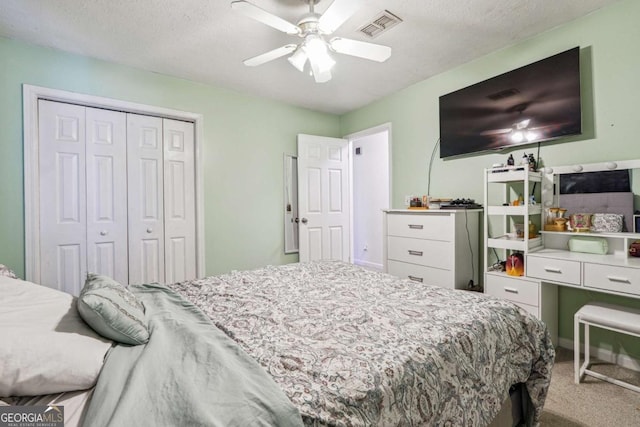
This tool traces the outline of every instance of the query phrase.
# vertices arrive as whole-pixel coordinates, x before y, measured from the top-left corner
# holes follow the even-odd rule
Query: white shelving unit
[[[540,229],[543,211],[541,204],[531,204],[529,197],[534,188],[534,183],[542,183],[542,173],[529,170],[520,166],[515,167],[493,168],[485,169],[484,190],[484,204],[485,208],[484,221],[485,236],[484,241],[484,292],[510,301],[531,313],[546,323],[550,331],[553,342],[557,342],[557,287],[526,276],[527,268],[527,255],[543,249],[543,241],[539,232],[534,236],[530,236],[529,227],[530,221],[536,225],[536,230]],[[505,272],[492,269],[492,256],[495,249],[501,261],[514,252],[521,252],[525,260],[525,276],[508,276]],[[523,236],[518,238],[514,224],[523,224]],[[521,194],[524,203],[514,206],[513,201],[518,199]]]
[[[484,198],[485,210],[484,223],[485,231],[492,230],[491,236],[488,232],[485,241],[485,266],[489,267],[490,249],[500,249],[506,257],[507,252],[519,251],[525,254],[542,246],[542,239],[539,234],[535,236],[529,236],[529,222],[536,216],[535,222],[539,228],[542,211],[541,205],[529,203],[529,195],[533,189],[533,183],[540,183],[542,179],[542,173],[527,170],[520,167],[508,167],[497,169],[493,168],[485,170],[485,187]],[[524,237],[517,237],[514,225],[517,223],[523,224]],[[523,196],[524,204],[515,206],[511,204],[517,199],[519,195]],[[498,201],[494,196],[498,195]]]

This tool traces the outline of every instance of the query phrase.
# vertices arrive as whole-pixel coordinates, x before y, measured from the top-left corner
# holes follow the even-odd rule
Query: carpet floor
[[[574,384],[573,351],[558,347],[554,366],[551,384],[541,419],[541,426],[560,427],[613,427],[640,426],[640,394],[624,388],[586,375],[580,384]],[[622,368],[616,365],[598,361],[592,358],[592,370],[640,386],[640,372]]]

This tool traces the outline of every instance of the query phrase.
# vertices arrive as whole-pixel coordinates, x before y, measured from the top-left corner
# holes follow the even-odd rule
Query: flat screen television
[[[582,123],[581,116],[579,47],[571,49],[440,97],[439,101],[440,123],[440,157],[444,158],[491,150],[496,150],[581,134]]]

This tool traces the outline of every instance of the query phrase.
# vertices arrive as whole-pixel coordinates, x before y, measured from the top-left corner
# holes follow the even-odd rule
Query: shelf
[[[530,182],[541,182],[542,178],[542,173],[521,169],[517,169],[520,167],[503,167],[505,168],[486,169],[487,182],[492,183],[505,183],[517,181],[525,181],[527,175]]]
[[[487,246],[490,248],[503,249],[516,250],[526,252],[528,252],[535,248],[542,246],[542,241],[541,237],[537,237],[529,239],[527,243],[521,238],[512,238],[508,235],[504,235],[496,238],[487,238]]]
[[[505,215],[520,216],[524,216],[526,213],[527,206],[487,206],[487,215]],[[542,209],[541,205],[529,205],[528,208],[529,215],[536,215],[541,213]]]
[[[504,271],[492,270],[488,270],[484,273],[487,275],[498,277],[502,277],[515,280],[531,282],[534,286],[540,283],[539,279],[532,278],[525,275],[521,276],[513,276],[509,275]],[[526,264],[525,266],[525,271],[526,269]]]
[[[554,235],[575,236],[593,236],[609,238],[624,239],[636,239],[640,240],[640,233],[620,232],[583,232],[561,231],[541,231],[542,234]]]

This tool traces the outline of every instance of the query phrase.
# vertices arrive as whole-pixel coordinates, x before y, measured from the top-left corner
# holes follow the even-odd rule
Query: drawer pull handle
[[[514,293],[512,294],[517,294],[520,292],[517,289],[509,287],[504,287],[505,292]]]
[[[628,279],[623,277],[610,276],[607,276],[608,279],[613,282],[626,283],[630,283],[632,282]]]
[[[424,227],[423,225],[411,224],[410,224],[407,226],[411,229],[423,229]]]
[[[419,277],[417,277],[409,275],[408,278],[413,281],[423,283],[423,278]]]
[[[408,252],[410,255],[419,256],[423,256],[423,252],[421,251],[412,250],[408,250]]]
[[[544,270],[548,272],[555,273],[562,273],[562,270],[560,268],[548,267],[544,267]]]

